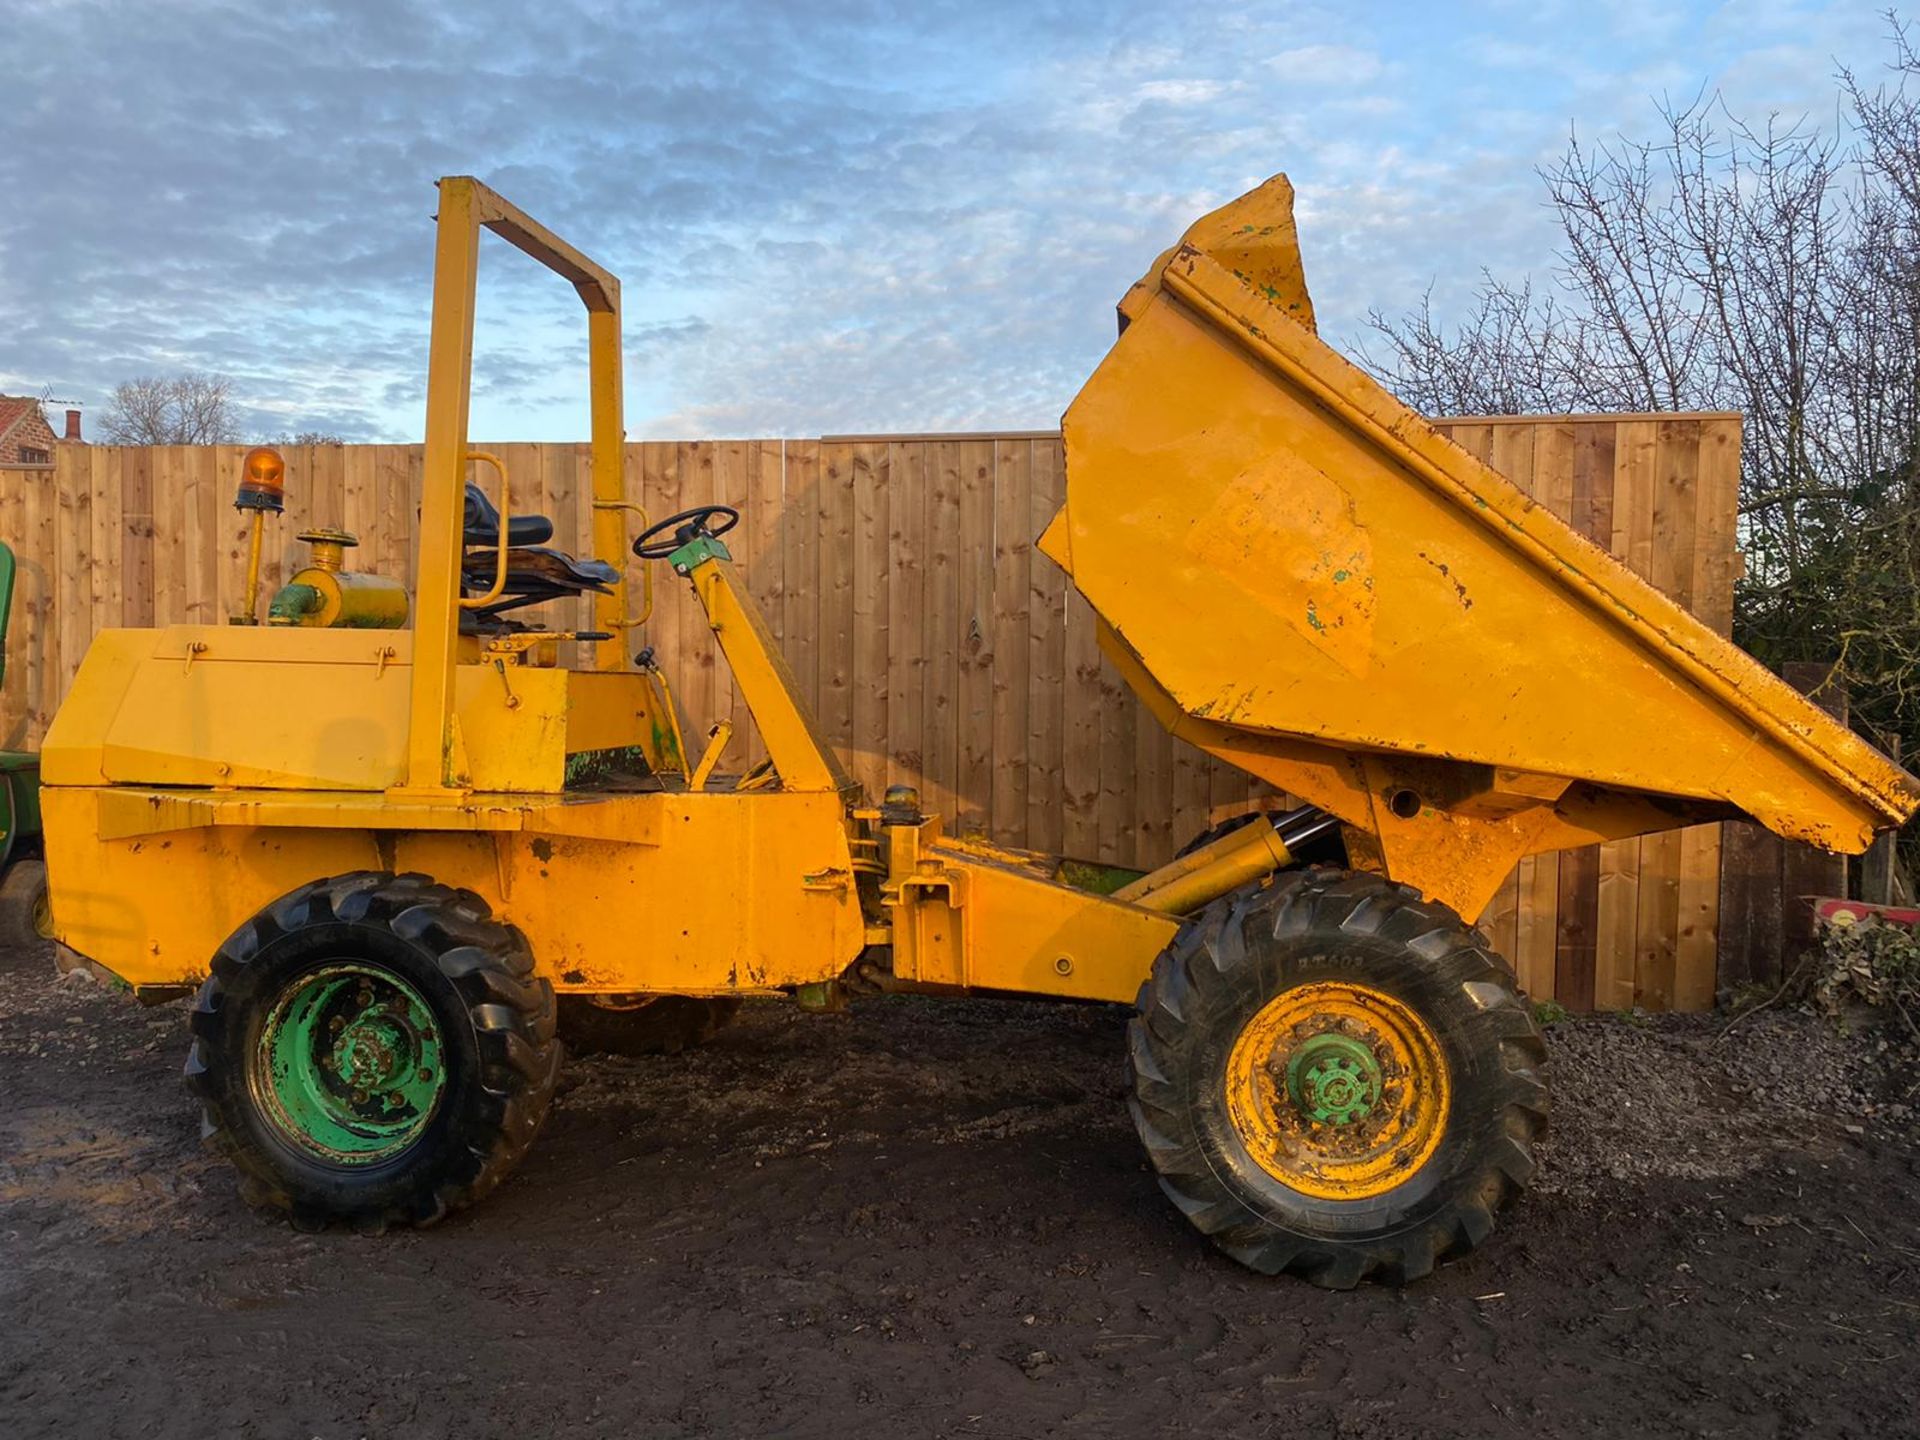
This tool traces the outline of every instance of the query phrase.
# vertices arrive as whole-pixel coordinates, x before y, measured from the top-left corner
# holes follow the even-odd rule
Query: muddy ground
[[[0,954],[0,1433],[8,1437],[739,1436],[1886,1436],[1920,1434],[1920,1175],[1912,1071],[1807,1015],[1761,1013],[1723,1037],[1717,1019],[1578,1020],[1553,1027],[1557,1120],[1538,1184],[1484,1250],[1411,1290],[1334,1294],[1245,1274],[1189,1232],[1147,1174],[1121,1102],[1122,1010],[1031,1003],[875,1001],[826,1019],[761,1005],[704,1050],[672,1059],[579,1062],[528,1164],[483,1206],[426,1233],[302,1235],[244,1209],[225,1165],[199,1148],[195,1113],[180,1087],[183,1007],[145,1010],[91,982],[54,980],[47,955]]]

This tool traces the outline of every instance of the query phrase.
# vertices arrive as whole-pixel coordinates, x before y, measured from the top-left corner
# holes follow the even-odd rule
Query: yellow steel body
[[[866,944],[862,915],[852,887],[843,806],[833,794],[646,793],[574,803],[558,797],[471,793],[456,805],[323,791],[197,791],[59,786],[47,791],[50,871],[58,875],[54,922],[61,941],[135,985],[169,990],[200,983],[214,949],[249,915],[307,880],[361,869],[414,870],[475,891],[528,934],[542,972],[562,991],[711,993],[769,990],[832,979]]]
[[[1197,223],[1122,302],[1123,334],[1065,415],[1066,504],[1040,541],[1101,617],[1101,645],[1156,716],[1178,736],[1342,817],[1352,853],[1474,917],[1521,855],[1744,813],[1782,834],[1843,851],[1863,850],[1875,829],[1903,822],[1920,802],[1915,780],[1431,426],[1317,338],[1304,286],[1287,182],[1281,176]]]
[[[883,933],[893,949],[893,972],[902,982],[940,988],[981,988],[1092,999],[1132,1001],[1155,956],[1178,930],[1177,918],[1063,885],[1059,859],[995,846],[980,840],[944,837],[937,816],[918,824],[887,827],[881,897],[889,922]]]
[[[378,791],[402,784],[406,771],[413,632],[334,629],[172,626],[155,630],[105,630],[97,636],[46,738],[42,776],[46,785],[213,786],[244,789]],[[627,747],[640,749],[655,769],[671,769],[665,698],[652,674],[567,670],[526,664],[524,654],[483,655],[456,667],[452,773],[465,790],[526,794],[559,794],[570,754]]]
[[[941,836],[937,817],[860,837],[871,818],[820,737],[759,617],[724,560],[709,560],[693,577],[733,672],[760,724],[780,782],[768,789],[692,788],[663,763],[674,755],[656,676],[537,668],[499,658],[455,666],[454,773],[464,786],[453,802],[391,789],[405,770],[410,633],[192,627],[103,632],[91,648],[43,751],[45,826],[58,938],[137,987],[165,992],[199,981],[217,944],[256,910],[308,879],[363,868],[418,870],[474,890],[528,934],[541,970],[563,991],[709,993],[768,991],[835,980],[873,942],[895,946],[895,973],[905,984],[1009,990],[1128,1000],[1178,920],[1060,884],[1059,860]],[[626,746],[660,759],[661,787],[637,794],[563,790],[567,755]],[[886,874],[871,918],[863,906],[855,849]]]

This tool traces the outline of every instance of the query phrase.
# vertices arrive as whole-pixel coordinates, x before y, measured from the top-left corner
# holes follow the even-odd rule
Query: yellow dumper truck
[[[187,1079],[252,1199],[306,1224],[428,1224],[486,1194],[529,1148],[552,1099],[568,1034],[629,1049],[693,1039],[744,996],[784,996],[821,1008],[846,991],[997,992],[1130,1003],[1131,1112],[1164,1190],[1195,1227],[1245,1265],[1337,1286],[1413,1279],[1480,1243],[1528,1178],[1548,1107],[1543,1045],[1508,967],[1471,923],[1520,856],[1741,815],[1794,838],[1853,852],[1920,804],[1914,780],[1451,442],[1316,338],[1284,177],[1199,220],[1121,301],[1122,335],[1065,415],[1066,502],[1039,542],[1093,606],[1105,652],[1168,730],[1304,802],[1215,832],[1161,870],[1089,889],[1083,867],[950,834],[907,787],[865,796],[821,737],[724,543],[737,515],[716,505],[644,523],[624,482],[619,284],[611,274],[473,178],[440,181],[417,587],[347,568],[349,535],[312,531],[313,563],[239,623],[108,630],[94,640],[43,749],[44,821],[57,938],[148,996],[196,991]],[[502,237],[574,285],[590,321],[592,557],[552,550],[544,518],[514,513],[511,476],[467,439],[475,275],[482,231]],[[692,755],[667,679],[642,651],[626,593],[636,556],[690,585],[764,738],[767,762],[736,777],[718,771],[723,734]],[[249,455],[239,499],[262,519],[282,505],[278,456]],[[541,629],[525,607],[563,595],[594,596],[592,630]],[[592,663],[556,663],[570,640]]]

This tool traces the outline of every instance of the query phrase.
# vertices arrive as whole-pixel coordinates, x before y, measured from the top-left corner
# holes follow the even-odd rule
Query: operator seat
[[[461,628],[472,633],[494,633],[528,627],[505,617],[505,611],[587,593],[608,594],[620,576],[615,567],[597,559],[583,560],[541,544],[553,536],[552,520],[540,515],[515,515],[507,523],[507,577],[502,593],[487,605],[461,611]],[[470,482],[465,487],[462,571],[463,590],[482,594],[491,588],[496,571],[501,519],[498,509],[478,485]]]

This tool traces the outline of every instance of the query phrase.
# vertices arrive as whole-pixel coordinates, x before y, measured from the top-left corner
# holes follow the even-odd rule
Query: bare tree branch
[[[108,443],[134,445],[235,443],[241,435],[234,409],[231,381],[227,377],[199,372],[185,372],[172,377],[140,377],[115,388],[102,422],[101,434]]]

